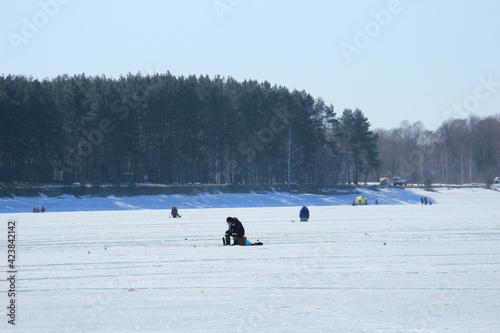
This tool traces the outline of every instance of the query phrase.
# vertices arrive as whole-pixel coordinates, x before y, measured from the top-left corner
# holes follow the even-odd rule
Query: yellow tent
[[[368,200],[367,197],[358,196],[357,198],[356,196],[355,204],[358,205],[366,205],[368,204]]]

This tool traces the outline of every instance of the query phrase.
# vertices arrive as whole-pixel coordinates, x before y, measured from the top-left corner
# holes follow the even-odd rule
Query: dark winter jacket
[[[244,237],[245,235],[245,230],[242,224],[238,219],[234,218],[234,223],[230,226],[228,231],[227,234],[234,237]]]
[[[178,210],[174,205],[171,209],[171,216],[174,218],[180,217],[179,213],[178,215]]]
[[[305,218],[303,217],[309,218],[309,212],[308,208],[304,206],[300,211],[299,216],[299,218]]]

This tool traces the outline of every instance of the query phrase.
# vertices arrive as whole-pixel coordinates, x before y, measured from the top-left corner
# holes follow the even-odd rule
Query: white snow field
[[[0,268],[4,277],[0,285],[0,332],[306,332],[500,332],[500,191],[484,189],[443,189],[432,192],[416,189],[398,190],[407,194],[407,200],[388,205],[349,206],[353,198],[331,205],[314,205],[313,196],[295,196],[294,206],[266,207],[266,195],[261,195],[260,207],[187,209],[179,204],[180,219],[170,219],[168,209],[116,210],[112,211],[94,210],[81,201],[86,211],[33,213],[10,212],[5,201],[0,219]],[[220,246],[227,216],[236,216],[243,222],[249,241],[263,241],[263,246]],[[16,221],[15,299],[7,295],[11,286],[7,255],[9,221]],[[298,222],[299,200],[310,206],[310,222]],[[9,324],[9,303],[15,301],[15,326]],[[422,206],[419,201],[422,194],[432,199],[433,206]],[[245,195],[235,195],[233,205],[245,201]],[[222,204],[228,207],[230,199]]]

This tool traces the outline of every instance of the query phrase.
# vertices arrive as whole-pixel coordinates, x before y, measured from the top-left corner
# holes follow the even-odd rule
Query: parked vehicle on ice
[[[408,182],[405,178],[401,177],[394,177],[392,180],[393,185],[407,185],[408,183]]]

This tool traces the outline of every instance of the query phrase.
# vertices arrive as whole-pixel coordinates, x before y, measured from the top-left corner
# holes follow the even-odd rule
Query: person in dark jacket
[[[299,213],[299,217],[301,221],[308,221],[308,219],[310,215],[308,208],[305,206],[303,206],[300,211]]]
[[[178,214],[178,208],[177,210],[176,206],[172,206],[171,209],[171,217],[174,218],[178,218],[182,217]]]
[[[225,233],[225,239],[224,244],[227,245],[231,245],[230,238],[233,237],[233,245],[241,245],[237,243],[239,237],[244,237],[245,235],[245,230],[241,222],[235,217],[227,217],[226,221],[228,225],[228,229]]]

